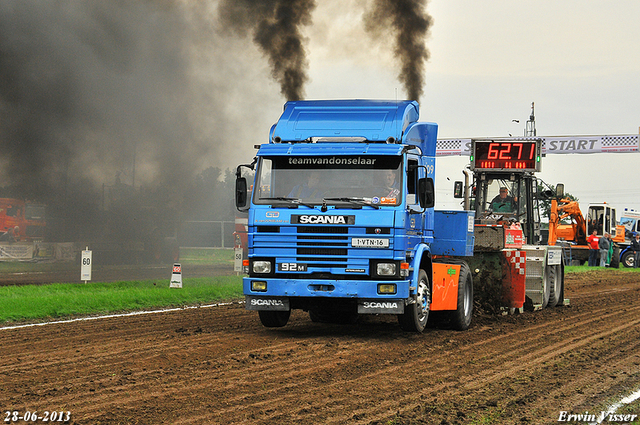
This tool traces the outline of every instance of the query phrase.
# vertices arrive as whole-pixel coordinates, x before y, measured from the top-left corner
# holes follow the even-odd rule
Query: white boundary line
[[[236,302],[218,303],[213,304],[194,306],[188,306],[157,310],[138,311],[127,313],[117,314],[113,314],[80,318],[65,320],[36,323],[12,326],[0,327],[0,331],[25,328],[58,324],[63,324],[84,321],[96,320],[110,318],[126,317],[133,316],[168,312],[188,310],[189,309],[210,308],[244,303],[244,301],[240,301]]]
[[[629,404],[640,398],[640,389],[633,393],[623,398],[619,401],[608,408],[605,415],[600,417],[597,422],[592,422],[588,425],[598,425],[602,423],[610,414],[615,414],[617,410],[625,404]]]

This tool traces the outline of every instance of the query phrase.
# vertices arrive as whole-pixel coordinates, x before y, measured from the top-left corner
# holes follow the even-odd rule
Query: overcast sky
[[[46,2],[35,0],[5,0],[0,3],[0,49],[3,53],[0,102],[6,119],[0,121],[0,139],[6,148],[0,160],[0,175],[6,183],[51,181],[49,177],[89,178],[97,185],[112,184],[117,174],[128,184],[174,183],[211,166],[230,168],[253,159],[255,144],[267,142],[270,126],[278,119],[285,101],[279,82],[274,81],[272,65],[288,64],[285,54],[269,60],[254,41],[261,17],[271,4],[260,0],[162,1],[158,0],[113,2],[97,0]],[[522,136],[534,102],[538,136],[638,134],[640,86],[640,3],[636,0],[482,0],[429,0],[426,9],[433,21],[425,44],[431,55],[424,69],[424,93],[420,96],[421,120],[439,123],[439,138]],[[370,13],[375,0],[314,0],[296,2],[307,12],[299,19],[308,68],[301,96],[307,99],[405,99],[407,95],[398,74],[402,64],[394,56],[394,35],[384,36],[388,20],[365,24],[363,17],[385,18],[385,12]],[[620,208],[640,208],[639,153],[626,154],[550,155],[544,159],[541,177],[550,184],[564,183],[567,190],[585,204],[606,201]],[[461,179],[468,157],[450,157],[437,159],[437,208],[458,208],[452,197],[453,180]],[[266,40],[283,40],[269,32],[284,28],[291,34],[296,32],[282,23],[266,27]]]
[[[439,138],[459,138],[522,135],[534,101],[537,132],[539,136],[622,134],[637,134],[640,126],[640,35],[640,3],[636,0],[597,1],[591,0],[540,0],[530,1],[490,0],[479,2],[464,0],[430,0],[426,8],[434,20],[427,43],[431,56],[426,66],[425,93],[421,99],[421,120],[439,123]],[[401,98],[405,95],[397,77],[397,66],[392,55],[392,46],[372,45],[359,24],[358,1],[320,1],[313,15],[313,25],[307,29],[310,80],[306,87],[306,99],[339,98]],[[588,203],[607,201],[620,209],[626,207],[640,210],[640,153],[628,154],[552,155],[544,158],[542,177],[549,184],[564,183],[567,191],[580,199],[584,212]],[[457,208],[457,203],[451,199],[453,180],[462,178],[462,169],[468,162],[466,158],[438,158],[437,163],[437,208]],[[280,105],[270,118],[273,122],[281,112]]]

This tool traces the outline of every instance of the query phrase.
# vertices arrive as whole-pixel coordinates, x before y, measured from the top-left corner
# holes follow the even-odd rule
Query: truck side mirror
[[[237,177],[236,181],[235,196],[236,208],[241,211],[247,208],[247,183],[246,178],[242,177]]]
[[[463,198],[463,182],[459,181],[455,181],[457,182],[454,182],[454,198]]]
[[[421,178],[418,183],[419,195],[419,200],[421,208],[433,208],[435,204],[435,190],[434,183],[432,178]]]
[[[564,184],[560,183],[559,182],[556,186],[556,198],[560,198],[559,199],[564,197]]]

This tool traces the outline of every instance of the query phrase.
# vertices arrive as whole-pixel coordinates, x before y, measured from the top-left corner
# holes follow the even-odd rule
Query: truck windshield
[[[378,206],[392,206],[400,204],[402,191],[401,157],[397,156],[288,156],[284,157],[262,157],[259,163],[254,191],[254,204],[272,204],[276,202],[282,202],[306,204],[336,204],[345,203],[350,205],[361,206],[368,203]],[[349,202],[359,200],[364,202]]]

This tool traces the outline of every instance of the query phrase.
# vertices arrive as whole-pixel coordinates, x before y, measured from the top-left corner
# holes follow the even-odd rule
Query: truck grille
[[[314,226],[306,227],[299,226],[296,231],[300,234],[309,233],[324,233],[345,234],[349,234],[349,227],[330,227],[326,226],[322,227],[318,227]]]
[[[315,247],[317,248],[297,248],[297,255],[309,255],[330,256],[347,256],[349,250],[345,249],[321,248]]]
[[[258,226],[253,236],[254,257],[275,257],[277,262],[293,262],[307,265],[307,271],[311,273],[323,273],[330,272],[343,274],[345,269],[356,269],[369,270],[370,258],[393,258],[393,243],[389,244],[391,249],[359,248],[353,248],[350,241],[352,237],[370,237],[383,236],[392,239],[392,229],[367,228],[351,226]]]

